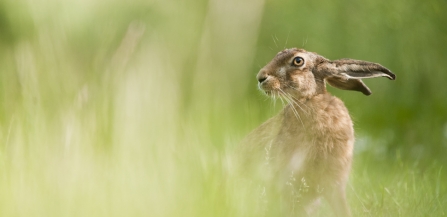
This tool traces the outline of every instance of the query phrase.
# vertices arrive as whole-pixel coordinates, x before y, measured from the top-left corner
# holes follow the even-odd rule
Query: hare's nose
[[[265,81],[266,79],[267,81],[268,75],[264,70],[261,70],[258,74],[256,78],[257,78],[258,82],[261,83]]]
[[[265,75],[266,76],[258,77],[257,78],[259,82],[260,83],[265,82],[263,81],[267,80],[267,76]]]

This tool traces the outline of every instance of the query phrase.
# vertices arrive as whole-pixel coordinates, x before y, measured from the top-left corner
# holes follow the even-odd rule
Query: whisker
[[[305,48],[306,43],[307,45],[308,36],[306,36],[306,38],[305,42],[303,38],[303,48]]]
[[[298,105],[298,103],[301,103],[304,107],[305,105],[308,109],[312,109],[305,104],[301,102],[290,94],[291,93],[285,93],[288,97],[292,99],[293,103],[294,101],[295,103],[298,107],[300,107],[301,110],[307,114],[309,114],[308,112],[304,110],[301,106]],[[297,89],[289,85],[286,85],[286,86],[295,90],[297,90]]]
[[[290,100],[289,103],[293,113],[294,113],[295,117],[297,117],[300,121],[303,127],[304,127],[304,124],[298,112],[295,108],[291,102],[290,104]],[[287,99],[286,99],[285,97],[286,101],[288,101]]]
[[[284,49],[286,49],[286,48],[288,41],[291,31],[290,29],[289,32],[287,36],[286,41],[284,45]]]
[[[297,88],[292,86],[288,84],[285,84],[286,86],[287,87],[297,91],[299,91]]]
[[[295,105],[299,107],[299,109],[305,113],[305,114],[309,115],[309,113],[301,107],[298,103],[300,103],[299,101],[294,98],[294,97],[289,94],[287,96],[291,102]]]
[[[275,104],[276,100],[276,95],[272,92],[271,92],[266,96],[268,96],[268,100],[269,98],[271,103],[274,109],[275,107],[276,109],[276,102]]]
[[[282,97],[279,97],[279,99],[280,99],[283,106],[284,108],[286,106],[284,102]]]
[[[304,128],[304,124],[298,112],[293,105],[293,100],[289,98],[288,97],[286,93],[281,89],[278,90],[282,93],[282,96],[283,94],[285,100],[290,104],[292,111],[297,119],[299,119],[303,126]],[[301,110],[303,109],[300,106]]]
[[[288,104],[288,105],[292,106],[293,109],[293,105],[289,98],[285,95],[283,95],[284,99]]]
[[[277,48],[278,48],[277,41],[276,42],[275,37],[276,36],[272,35],[272,38]]]
[[[312,110],[311,108],[304,103],[301,102],[290,94],[291,93],[286,93],[288,96],[294,103],[296,105],[304,112],[308,115],[310,114],[310,113],[302,108],[298,103],[299,103],[304,106],[311,110]]]
[[[273,108],[276,108],[276,104],[275,101],[276,103],[276,98],[274,94],[272,94],[272,95],[271,99],[272,97]]]

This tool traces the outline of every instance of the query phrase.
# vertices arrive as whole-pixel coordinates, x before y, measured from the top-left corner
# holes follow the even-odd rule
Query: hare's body
[[[325,82],[342,89],[357,90],[369,95],[370,91],[359,78],[384,76],[394,80],[394,75],[387,69],[377,64],[354,60],[345,59],[337,61],[330,61],[316,54],[299,49],[287,49],[277,54],[275,58],[261,70],[257,76],[260,88],[269,95],[282,97],[288,103],[280,113],[263,124],[248,135],[244,141],[243,156],[244,167],[250,168],[251,172],[261,176],[265,184],[281,194],[285,201],[287,212],[293,215],[304,214],[309,211],[311,203],[320,197],[325,197],[333,209],[335,214],[339,216],[350,216],[345,197],[345,188],[351,166],[354,138],[353,124],[347,110],[342,101],[326,92]]]
[[[301,104],[301,108],[297,106],[287,105],[279,114],[272,118],[249,134],[245,140],[250,156],[244,156],[250,158],[250,162],[262,162],[258,168],[260,173],[266,174],[271,173],[267,181],[276,185],[280,183],[279,190],[283,191],[285,197],[289,197],[293,194],[299,193],[298,203],[287,205],[296,209],[295,213],[304,212],[312,202],[322,196],[328,199],[329,203],[347,215],[347,209],[344,196],[344,190],[350,169],[354,139],[352,122],[344,105],[339,99],[327,93],[315,97]],[[305,192],[297,192],[304,181],[306,185]],[[280,184],[293,182],[294,187]]]

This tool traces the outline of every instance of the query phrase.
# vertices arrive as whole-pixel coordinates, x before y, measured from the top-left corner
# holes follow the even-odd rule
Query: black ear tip
[[[394,74],[393,73],[391,77],[393,78],[390,80],[395,80],[396,79],[396,75]]]
[[[372,92],[368,90],[366,90],[362,91],[363,94],[367,96],[371,95],[372,93]]]
[[[396,75],[389,70],[387,70],[386,74],[390,76],[389,77],[387,76],[390,80],[395,80],[396,79]]]

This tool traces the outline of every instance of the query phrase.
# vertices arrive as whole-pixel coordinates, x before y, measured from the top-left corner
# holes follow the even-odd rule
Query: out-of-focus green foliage
[[[236,187],[238,183],[228,177],[231,155],[244,135],[281,109],[281,103],[274,104],[257,90],[255,74],[284,47],[301,47],[318,53],[330,59],[349,58],[378,62],[397,74],[397,80],[373,79],[365,81],[374,93],[367,98],[359,93],[327,88],[345,102],[355,121],[357,138],[355,161],[348,192],[349,200],[355,216],[403,216],[446,215],[447,193],[445,164],[447,151],[447,63],[447,3],[441,0],[417,1],[354,0],[334,1],[323,0],[309,1],[237,0],[161,1],[119,0],[67,1],[50,0],[38,1],[4,0],[0,4],[0,216],[256,216],[257,195],[248,195]],[[318,215],[326,217],[330,210],[324,206]],[[267,211],[274,216],[276,211],[273,202]]]

